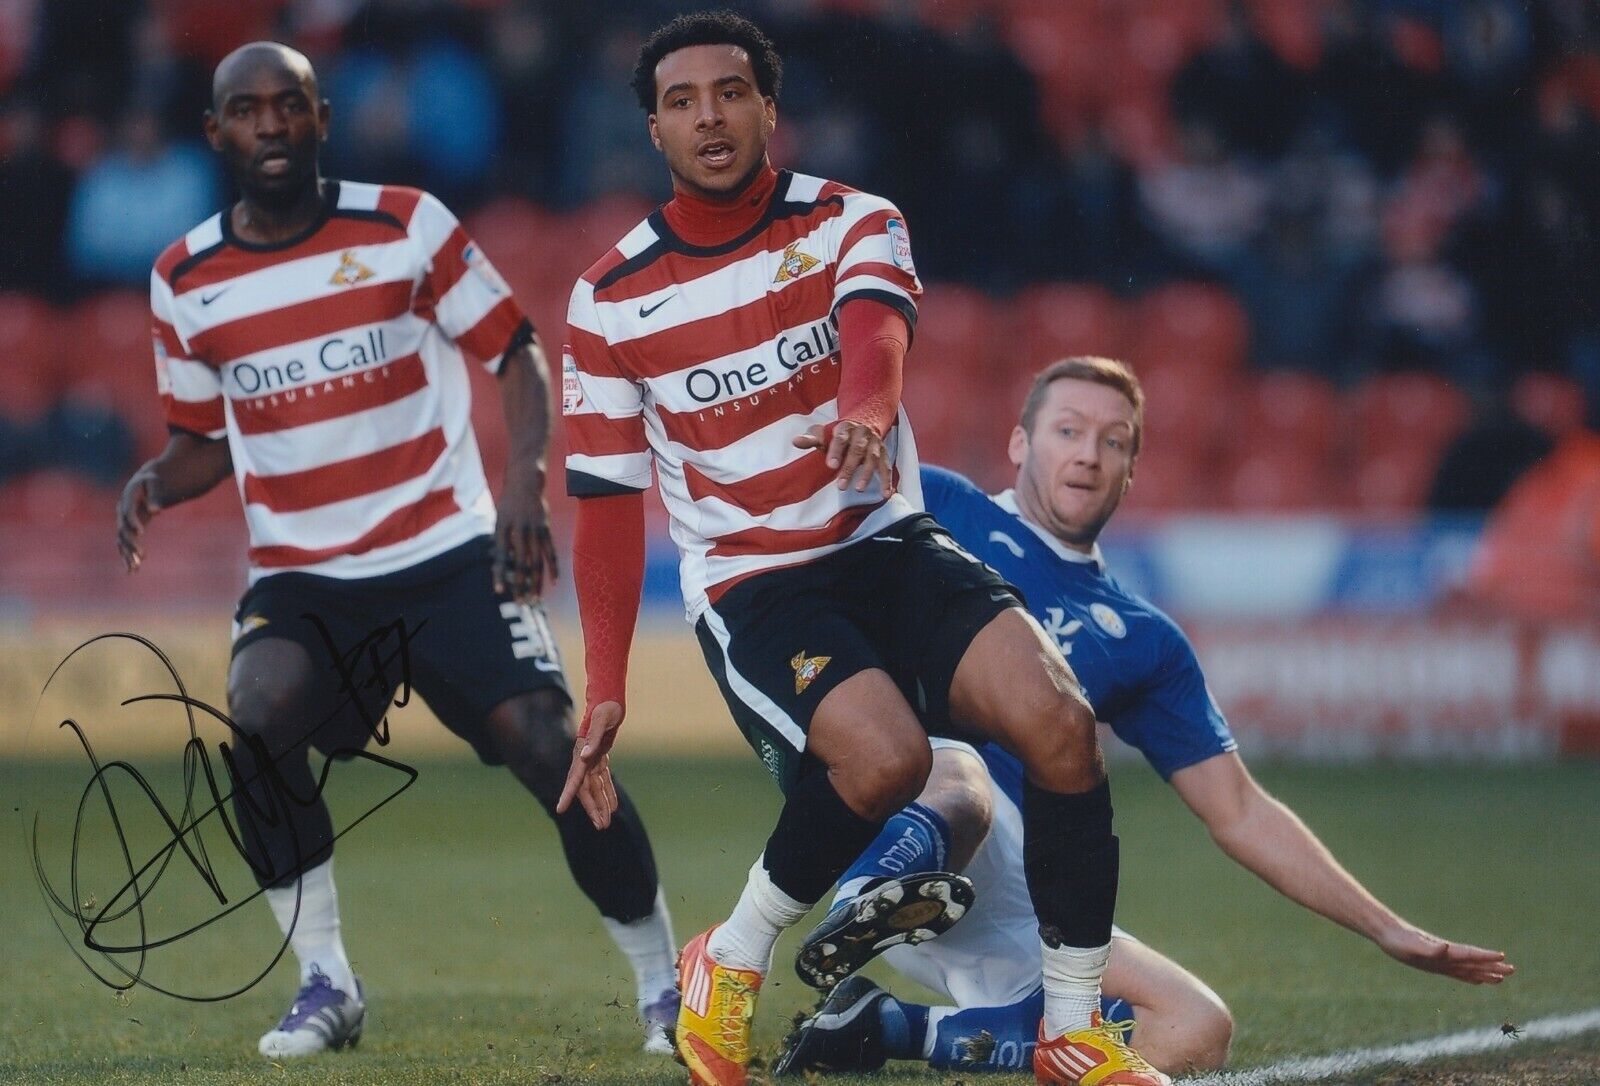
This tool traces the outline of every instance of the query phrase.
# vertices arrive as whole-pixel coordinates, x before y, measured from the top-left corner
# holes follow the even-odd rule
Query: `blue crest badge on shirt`
[[[1120,639],[1125,637],[1127,633],[1127,627],[1121,616],[1107,605],[1097,602],[1090,605],[1089,610],[1091,616],[1099,627],[1112,637]]]

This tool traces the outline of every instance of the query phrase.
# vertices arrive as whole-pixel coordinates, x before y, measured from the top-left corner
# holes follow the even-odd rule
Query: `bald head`
[[[277,42],[259,41],[241,46],[223,58],[215,70],[213,80],[213,109],[220,110],[231,92],[263,75],[287,76],[301,85],[309,99],[314,102],[319,99],[317,77],[309,59],[299,51]]]

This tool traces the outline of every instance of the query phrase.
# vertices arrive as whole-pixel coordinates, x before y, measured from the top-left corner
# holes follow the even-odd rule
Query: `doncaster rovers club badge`
[[[799,696],[815,680],[830,661],[832,657],[824,656],[807,657],[803,649],[791,659],[790,663],[795,672],[795,693]]]
[[[779,269],[773,283],[786,282],[800,277],[819,263],[818,259],[797,250],[798,242],[792,242],[785,248]]]
[[[355,258],[353,250],[343,250],[340,263],[328,282],[333,285],[352,286],[374,276],[375,272]]]

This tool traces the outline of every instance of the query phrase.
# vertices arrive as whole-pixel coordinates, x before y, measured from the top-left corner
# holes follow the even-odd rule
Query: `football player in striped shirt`
[[[1311,830],[1251,777],[1181,628],[1108,574],[1097,540],[1132,482],[1143,433],[1144,393],[1129,366],[1105,357],[1073,357],[1056,362],[1036,376],[1009,442],[1016,486],[992,497],[955,473],[924,466],[922,474],[926,504],[958,539],[1022,589],[1036,615],[1067,656],[1106,724],[1171,784],[1225,853],[1293,901],[1362,935],[1404,965],[1474,984],[1496,984],[1513,972],[1503,953],[1436,938],[1393,912],[1344,869]],[[843,980],[790,1038],[774,1072],[874,1070],[890,1059],[924,1059],[935,1068],[970,1072],[1024,1069],[1033,1049],[1041,999],[1039,962],[1022,934],[1031,922],[1021,832],[1022,777],[1016,760],[995,746],[937,741],[933,773],[920,799],[890,820],[880,837],[845,874],[835,906],[802,946],[796,968],[807,982],[823,988],[882,952],[893,967],[956,1004],[935,1008],[897,999],[858,974]],[[1234,1023],[1223,1001],[1204,982],[1148,945],[1116,928],[1101,1011],[1106,1020],[1125,1022],[1137,1051],[1168,1072],[1221,1067],[1228,1053]],[[870,905],[902,882],[948,866],[972,878],[977,902],[953,930],[912,948]]]
[[[670,923],[644,826],[622,791],[607,794],[618,816],[599,830],[580,812],[556,813],[574,734],[568,689],[539,597],[545,577],[556,574],[542,485],[550,409],[543,351],[505,284],[444,205],[423,191],[321,178],[317,157],[330,123],[307,58],[277,43],[252,43],[219,64],[204,130],[242,193],[238,203],[194,228],[159,257],[150,282],[158,383],[172,435],[165,451],[133,475],[119,504],[118,542],[129,570],[140,568],[150,517],[235,476],[250,531],[250,584],[237,609],[227,689],[237,773],[233,803],[248,861],[299,963],[301,987],[290,1009],[258,1046],[271,1059],[354,1045],[365,1022],[365,1002],[342,941],[331,859],[335,833],[306,745],[329,756],[361,750],[378,733],[390,700],[412,689],[488,764],[507,766],[554,818],[572,873],[635,968],[649,1049],[671,1051],[662,1026],[677,1018]],[[489,493],[470,421],[467,354],[497,373],[513,450],[498,511]]]
[[[769,165],[782,63],[762,31],[733,12],[701,12],[676,18],[643,43],[633,83],[672,178],[675,197],[627,234],[574,285],[564,361],[563,410],[569,433],[568,488],[580,501],[573,560],[589,666],[585,716],[561,804],[577,799],[601,826],[612,809],[605,757],[624,715],[626,662],[640,596],[644,547],[643,492],[655,477],[672,522],[688,614],[737,724],[786,794],[782,813],[729,918],[691,941],[680,956],[677,1046],[695,1084],[744,1084],[752,1013],[778,934],[804,917],[895,811],[918,794],[932,765],[928,733],[957,731],[999,741],[1026,767],[1024,818],[1044,984],[1042,1053],[1069,1044],[1097,1053],[1094,1081],[1150,1086],[1166,1081],[1097,1021],[1117,880],[1117,846],[1093,715],[1059,652],[1004,582],[923,512],[914,443],[899,402],[901,367],[921,293],[904,218],[886,199]],[[948,924],[961,908],[948,878],[924,882],[903,915],[931,933]],[[1051,1082],[1084,1080],[1046,1059],[1038,1067]],[[717,808],[705,805],[704,832],[717,833]]]

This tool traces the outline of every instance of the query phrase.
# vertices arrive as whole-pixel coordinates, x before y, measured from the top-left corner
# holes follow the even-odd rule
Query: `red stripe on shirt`
[[[803,502],[833,482],[838,470],[827,467],[825,455],[820,451],[813,451],[783,466],[730,483],[720,483],[688,463],[684,465],[685,480],[690,496],[696,501],[709,497],[719,498],[755,517],[765,516],[778,508]]]
[[[757,526],[730,533],[713,539],[709,554],[716,557],[736,557],[754,554],[771,555],[795,552],[838,543],[848,538],[884,502],[880,501],[869,505],[852,506],[843,510],[819,528],[786,530]]]
[[[840,379],[840,369],[837,355],[827,359],[805,365],[786,382],[747,396],[694,411],[676,412],[659,408],[658,414],[668,439],[698,451],[718,450],[780,419],[807,415],[837,397]]]
[[[407,280],[344,289],[221,324],[197,333],[191,341],[195,352],[216,366],[260,352],[281,347],[290,342],[302,342],[389,320],[410,312],[413,283]]]
[[[524,316],[514,299],[508,296],[497,303],[473,326],[456,338],[457,344],[469,355],[481,361],[495,360],[506,350],[513,334],[522,323]]]
[[[602,456],[641,453],[649,450],[642,416],[636,415],[620,418],[611,418],[597,412],[564,416],[569,451],[590,456]]]
[[[409,230],[411,219],[423,196],[422,190],[404,186],[382,186],[376,210],[394,216]]]
[[[157,317],[152,316],[153,335],[157,338],[169,358],[187,358],[187,351],[179,338],[173,325]]]
[[[245,503],[262,505],[276,513],[298,512],[375,493],[424,475],[448,448],[442,429],[436,427],[421,436],[378,451],[300,471],[268,476],[246,475],[243,483]]]
[[[899,217],[897,212],[885,209],[866,214],[851,227],[838,247],[837,254],[840,263],[844,262],[852,248],[866,237],[876,234],[886,234],[888,220]]]
[[[613,346],[612,353],[632,375],[646,379],[680,373],[708,361],[760,346],[785,330],[796,330],[829,316],[834,294],[831,277],[821,273],[809,275],[782,290],[775,298],[769,294],[716,315],[697,319]],[[776,358],[767,360],[769,370],[777,366]]]
[[[704,276],[763,252],[781,253],[788,245],[812,234],[843,211],[839,204],[822,204],[806,214],[779,220],[737,249],[714,256],[690,255],[675,251],[666,251],[648,265],[595,292],[596,302],[624,302]],[[824,258],[822,239],[818,237],[808,254],[820,260]],[[593,283],[606,274],[598,263],[585,278]],[[809,247],[803,243],[799,249],[804,252]]]
[[[312,565],[342,555],[359,555],[378,548],[399,543],[421,534],[434,525],[459,511],[452,489],[443,489],[430,493],[417,502],[395,511],[367,532],[346,544],[317,549],[307,549],[284,545],[251,548],[249,555],[252,565],[263,568]]]
[[[858,276],[872,276],[883,279],[905,291],[915,301],[921,294],[915,280],[897,265],[878,262],[864,262],[852,266],[837,277],[836,284],[843,284]]]
[[[248,435],[278,431],[356,414],[403,399],[429,385],[421,356],[414,353],[391,362],[261,397],[242,397],[234,401],[235,419],[241,434]]]
[[[225,427],[226,421],[223,399],[220,395],[204,401],[187,401],[179,400],[169,394],[162,397],[167,424],[180,429],[208,435]]]
[[[311,236],[288,248],[266,252],[225,247],[185,272],[172,287],[179,294],[212,287],[230,279],[287,263],[324,255],[337,256],[347,250],[405,241],[404,228],[397,228],[392,224],[374,220],[334,217],[327,222]],[[327,271],[329,277],[338,263],[335,259]]]

